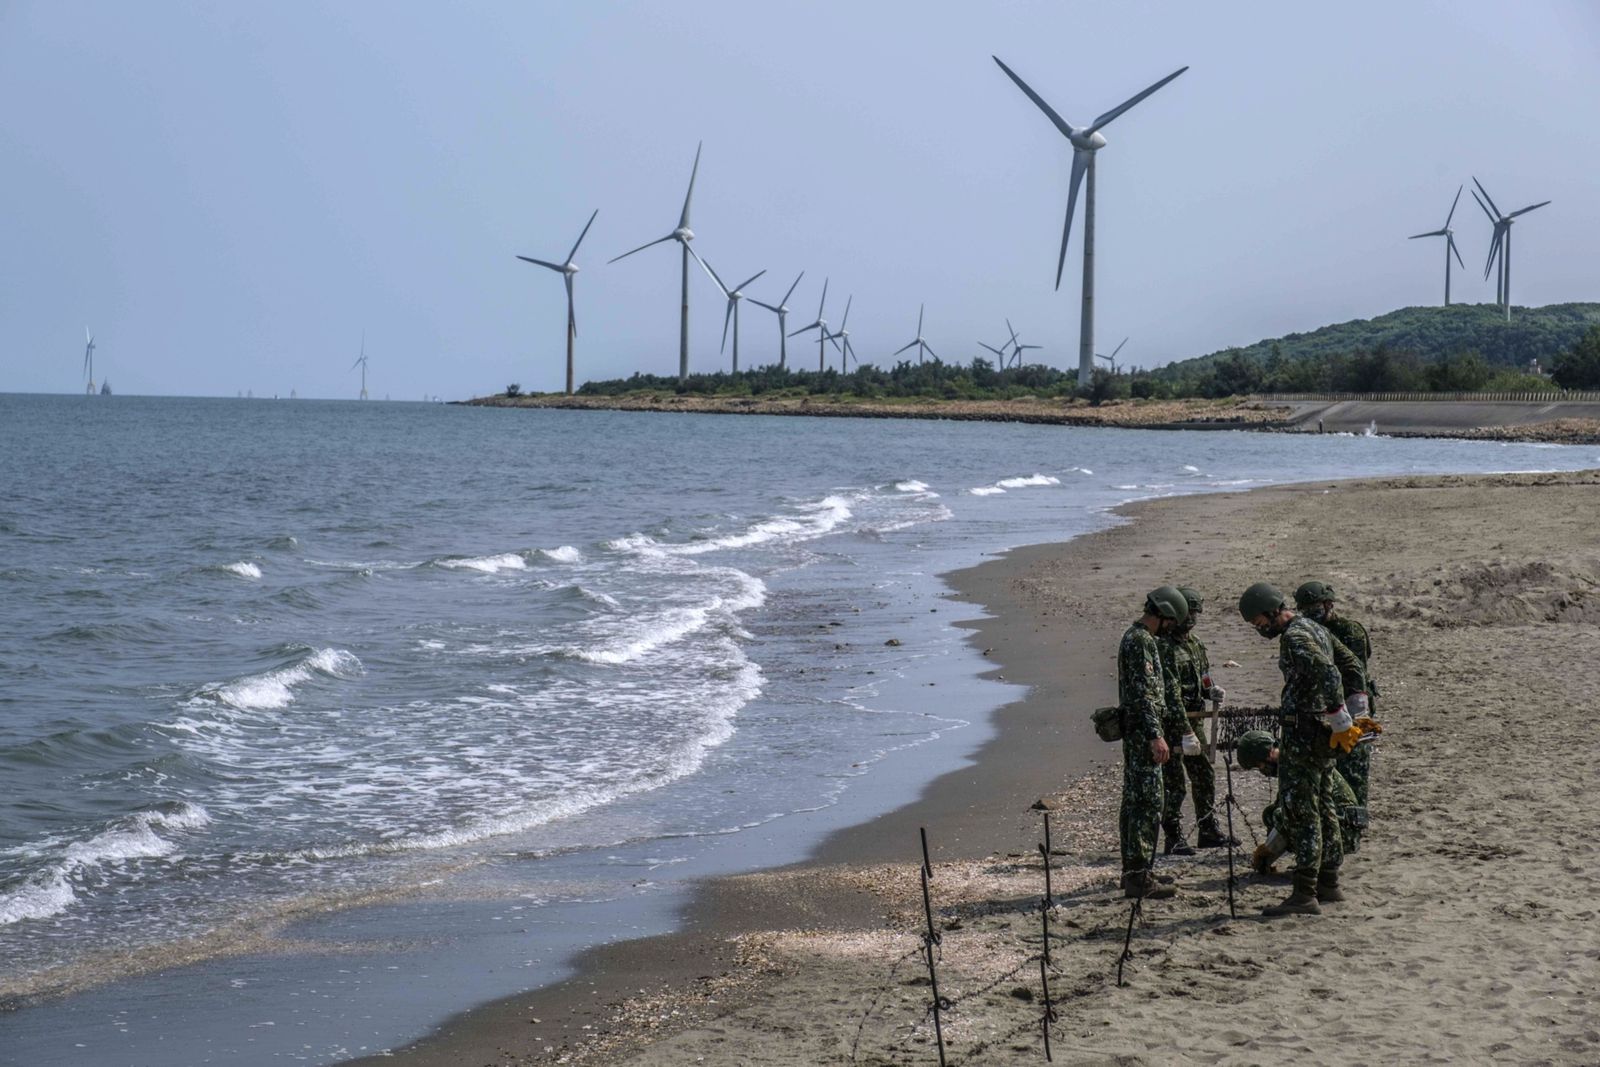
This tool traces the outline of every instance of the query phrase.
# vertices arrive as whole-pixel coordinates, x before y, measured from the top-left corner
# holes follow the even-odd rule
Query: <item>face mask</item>
[[[1282,628],[1275,622],[1269,622],[1264,624],[1255,626],[1256,630],[1261,637],[1270,639],[1279,636],[1282,632]]]
[[[1309,618],[1320,623],[1325,621],[1328,614],[1328,610],[1325,605],[1317,604],[1305,609],[1304,614]]]
[[[1262,773],[1270,778],[1274,778],[1278,777],[1278,764],[1274,761],[1268,761],[1259,768]]]

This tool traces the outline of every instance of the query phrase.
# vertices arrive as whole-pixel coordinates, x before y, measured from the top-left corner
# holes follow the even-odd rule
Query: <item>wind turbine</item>
[[[1117,372],[1116,356],[1126,344],[1129,338],[1125,337],[1113,351],[1113,353],[1109,356],[1097,354],[1097,358],[1102,359],[1107,361],[1110,367],[1111,374],[1115,376]]]
[[[86,395],[95,395],[95,389],[93,367],[93,355],[95,343],[87,325],[85,329],[86,337],[86,344],[84,368],[87,375],[87,382]]]
[[[1021,367],[1021,353],[1025,350],[1042,349],[1041,345],[1025,345],[1020,343],[1018,335],[1010,323],[1006,318],[1006,323],[1011,336],[1009,343],[1013,346],[1012,359],[1017,367]]]
[[[788,336],[796,336],[814,329],[819,330],[819,374],[825,370],[825,354],[827,341],[834,339],[829,333],[827,320],[823,316],[829,280],[825,278],[817,319],[813,323],[793,332]],[[839,347],[836,340],[834,346]]]
[[[1479,204],[1494,223],[1494,233],[1485,271],[1486,280],[1498,255],[1499,261],[1499,280],[1497,291],[1509,323],[1511,315],[1510,284],[1510,234],[1512,224],[1516,217],[1551,203],[1547,200],[1503,215],[1480,182],[1474,177],[1474,182],[1482,196]]]
[[[1407,239],[1416,239],[1437,236],[1445,236],[1447,241],[1445,257],[1445,289],[1444,306],[1450,306],[1450,279],[1451,273],[1450,260],[1453,252],[1459,265],[1465,268],[1455,244],[1450,223],[1459,200],[1463,186],[1459,187],[1446,221],[1441,229],[1415,235]]]
[[[1059,289],[1075,205],[1080,184],[1086,173],[1088,178],[1085,200],[1079,374],[1079,385],[1087,385],[1092,375],[1094,326],[1093,317],[1094,277],[1095,155],[1107,143],[1100,130],[1128,110],[1186,71],[1188,67],[1183,67],[1155,83],[1111,110],[1100,115],[1088,127],[1074,127],[1064,119],[997,57],[992,57],[1004,72],[1046,115],[1056,127],[1072,144],[1074,151],[1068,204],[1058,262],[1056,285]]]
[[[677,228],[667,235],[614,258],[610,263],[614,263],[648,247],[671,240],[677,241],[681,246],[681,299],[679,380],[687,380],[688,372],[689,318],[689,243],[695,237],[690,227],[690,207],[703,141],[697,149],[690,182]]]
[[[361,369],[361,389],[359,399],[364,401],[368,399],[368,394],[366,384],[366,378],[368,358],[365,354],[364,347],[364,332],[363,334],[361,348],[361,353],[357,360],[352,365],[351,370],[354,370],[358,365]]]
[[[841,319],[840,328],[837,332],[827,336],[827,340],[832,341],[841,353],[841,373],[848,373],[850,359],[855,358],[859,366],[859,359],[855,357],[853,347],[850,343],[847,327],[848,316],[853,298],[853,293],[847,300],[846,309]]]
[[[925,305],[919,305],[919,318],[916,336],[914,340],[892,354],[897,356],[913,347],[918,348],[918,364],[922,364],[924,352],[934,356],[937,361],[937,355],[925,341],[922,335],[923,321]]]
[[[786,369],[786,317],[790,309],[786,306],[788,300],[804,275],[803,270],[777,306],[765,303],[754,298],[750,298],[753,303],[774,313],[778,316],[780,339],[780,355],[779,370]]]
[[[727,300],[721,351],[726,350],[730,317],[732,322],[733,338],[732,371],[737,374],[739,368],[739,305],[744,297],[742,289],[766,273],[765,268],[730,290],[706,261],[691,251],[695,258],[710,276]]]
[[[526,262],[545,267],[563,275],[567,298],[566,365],[566,393],[571,396],[574,391],[574,344],[576,333],[573,288],[574,277],[581,270],[572,259],[598,213],[596,208],[564,262],[560,264],[520,255],[515,257]]]
[[[979,345],[985,349],[996,355],[999,361],[997,365],[999,369],[1004,369],[1009,358],[1005,350],[1004,342],[1001,347],[997,348],[980,341]]]

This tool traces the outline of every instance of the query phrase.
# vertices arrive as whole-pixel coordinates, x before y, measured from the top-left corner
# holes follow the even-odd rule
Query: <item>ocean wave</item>
[[[938,498],[939,494],[931,490],[927,483],[914,479],[908,479],[894,484],[894,489],[900,493],[918,494],[928,498]]]
[[[976,487],[967,490],[972,495],[983,496],[1003,494],[1006,490],[996,485]]]
[[[267,672],[248,676],[229,683],[202,690],[201,695],[238,710],[249,711],[285,707],[293,701],[295,687],[317,677],[352,678],[364,673],[363,665],[355,655],[343,649],[324,648],[313,650],[299,662]]]
[[[583,558],[582,553],[575,547],[568,545],[563,545],[553,549],[541,549],[536,551],[541,555],[555,562],[568,563],[575,563],[582,562]]]
[[[242,578],[254,580],[262,578],[262,571],[258,565],[249,561],[239,561],[220,566],[220,569]]]
[[[1051,486],[1060,484],[1060,478],[1036,473],[1029,476],[1024,476],[1002,479],[995,484],[1003,488],[1010,489],[1037,486]]]
[[[488,574],[494,574],[510,570],[527,570],[527,561],[522,555],[514,553],[502,553],[498,555],[474,557],[447,557],[432,561],[432,565],[446,569],[466,569]]]
[[[88,870],[136,860],[162,858],[174,854],[179,845],[159,833],[200,829],[212,821],[203,806],[181,800],[166,808],[136,812],[115,821],[93,837],[68,844],[64,849],[51,849],[55,856],[47,866],[24,877],[18,885],[0,892],[0,927],[28,919],[48,918],[67,909],[77,899],[71,880]]]
[[[798,506],[799,515],[770,518],[753,524],[740,532],[682,542],[664,542],[644,534],[637,533],[608,542],[607,547],[617,551],[646,555],[694,556],[722,550],[744,548],[774,542],[788,543],[816,539],[832,532],[853,517],[852,500],[840,495],[830,495],[819,501]]]
[[[736,613],[758,607],[765,603],[767,588],[760,580],[741,571],[728,568],[722,569],[740,587],[729,594],[714,596],[708,603],[674,608],[632,616],[626,619],[623,631],[590,646],[567,646],[551,650],[557,655],[598,665],[617,666],[631,663],[665,646],[673,644],[722,620],[731,622]]]

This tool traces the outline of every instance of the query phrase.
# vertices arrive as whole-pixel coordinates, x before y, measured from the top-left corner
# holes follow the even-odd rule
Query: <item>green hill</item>
[[[1475,350],[1492,366],[1524,369],[1536,357],[1547,367],[1557,354],[1571,347],[1590,326],[1600,325],[1600,303],[1566,303],[1534,308],[1513,307],[1512,322],[1506,323],[1503,311],[1493,305],[1459,305],[1404,308],[1375,318],[1344,322],[1170,364],[1154,372],[1159,377],[1188,378],[1207,372],[1221,359],[1237,354],[1257,364],[1266,364],[1276,347],[1286,361],[1330,358],[1381,349],[1414,355],[1429,363]]]

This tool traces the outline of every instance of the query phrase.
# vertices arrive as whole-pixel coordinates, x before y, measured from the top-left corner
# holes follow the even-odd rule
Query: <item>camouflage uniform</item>
[[[1374,698],[1372,681],[1367,671],[1371,653],[1371,644],[1366,630],[1360,623],[1336,614],[1321,625],[1361,663],[1365,683],[1362,691],[1368,692],[1370,707]],[[1371,755],[1371,745],[1357,745],[1350,753],[1340,756],[1336,764],[1338,771],[1349,783],[1360,805],[1364,807],[1368,803]]]
[[[1174,664],[1180,685],[1180,701],[1186,717],[1204,712],[1207,693],[1203,681],[1210,673],[1208,654],[1204,645],[1191,631],[1174,642]],[[1215,776],[1211,759],[1203,753],[1199,756],[1183,756],[1182,763],[1187,774],[1192,792],[1196,822],[1200,823],[1213,816],[1215,801]],[[1192,730],[1195,725],[1191,720],[1187,726]]]
[[[1281,708],[1283,726],[1279,766],[1279,801],[1289,842],[1300,871],[1336,872],[1342,860],[1338,813],[1335,806],[1333,782],[1335,750],[1321,716],[1344,702],[1344,684],[1329,634],[1320,625],[1299,614],[1291,620],[1280,636],[1279,666],[1284,679]]]
[[[1148,871],[1153,863],[1163,795],[1161,772],[1150,751],[1151,742],[1162,736],[1164,718],[1167,714],[1167,680],[1156,638],[1138,621],[1123,634],[1118,651],[1118,687],[1122,721],[1123,787],[1119,823],[1123,871]]]
[[[1331,786],[1331,802],[1338,815],[1339,837],[1342,853],[1347,855],[1358,850],[1361,833],[1360,821],[1354,810],[1361,807],[1350,785],[1340,774],[1327,776]],[[1278,798],[1262,812],[1262,821],[1267,830],[1274,831],[1285,840],[1290,839],[1290,829],[1287,820],[1282,817],[1286,800],[1292,806],[1294,801],[1281,790]]]

